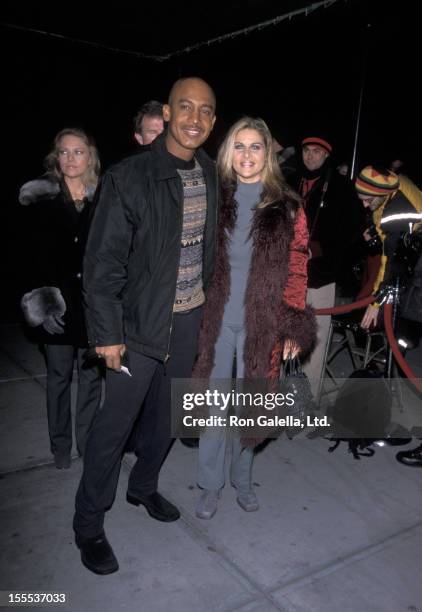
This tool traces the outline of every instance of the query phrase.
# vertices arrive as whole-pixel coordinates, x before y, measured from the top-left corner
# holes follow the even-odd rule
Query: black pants
[[[171,444],[171,418],[170,407],[172,378],[190,378],[197,350],[197,342],[202,309],[198,308],[186,314],[174,315],[170,349],[170,358],[165,366],[161,362],[130,350],[129,355],[132,378],[123,373],[107,370],[105,404],[95,419],[86,447],[83,473],[76,497],[76,510],[74,520],[74,531],[84,538],[94,537],[102,531],[105,513],[113,504],[116,492],[124,447],[140,411],[142,403],[151,385],[153,391],[142,409],[136,452],[137,460],[129,476],[128,491],[136,497],[148,495],[156,491],[160,467]]]
[[[78,348],[71,345],[56,345],[46,344],[45,349],[47,365],[47,410],[51,452],[55,455],[70,455],[72,446],[71,397],[71,387],[75,355],[77,360],[78,378],[75,423],[75,434],[77,449],[80,455],[84,455],[87,438],[94,418],[100,407],[102,378],[99,368],[95,366],[88,369],[83,369],[83,359],[87,348]]]

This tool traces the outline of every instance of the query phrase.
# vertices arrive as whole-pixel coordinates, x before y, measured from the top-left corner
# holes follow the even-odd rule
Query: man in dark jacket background
[[[162,112],[163,104],[155,100],[151,100],[144,103],[141,108],[137,113],[134,119],[134,138],[137,143],[142,146],[148,145],[152,143],[158,135],[162,133],[164,129],[164,122]]]
[[[308,224],[310,257],[308,264],[308,283],[307,302],[316,309],[333,307],[335,302],[336,284],[344,274],[346,262],[355,247],[362,239],[362,217],[359,205],[351,183],[346,177],[340,175],[331,164],[332,144],[319,135],[305,138],[302,142],[302,163],[298,171],[286,177],[289,183],[302,197]],[[317,316],[318,332],[317,345],[304,369],[310,379],[314,395],[317,395],[320,379],[325,374],[322,370],[330,324],[330,316]]]
[[[86,449],[83,474],[76,498],[74,529],[83,564],[94,573],[107,574],[118,570],[118,563],[103,530],[104,515],[114,501],[123,450],[146,394],[152,383],[157,390],[155,404],[148,402],[142,413],[136,451],[138,458],[129,477],[127,501],[135,505],[143,505],[154,519],[167,522],[177,520],[180,515],[177,509],[157,492],[159,470],[171,443],[170,418],[170,379],[190,377],[197,349],[197,339],[205,294],[213,269],[217,207],[215,165],[199,147],[207,140],[215,121],[215,96],[209,85],[199,78],[184,78],[175,83],[163,111],[164,120],[169,123],[166,132],[139,153],[115,165],[104,175],[85,257],[84,284],[88,333],[90,344],[107,365],[106,401],[94,424]],[[126,360],[131,376],[121,369]]]

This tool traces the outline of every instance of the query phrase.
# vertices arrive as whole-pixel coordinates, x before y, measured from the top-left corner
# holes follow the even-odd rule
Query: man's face
[[[141,122],[141,129],[140,133],[136,132],[134,133],[135,138],[140,145],[147,145],[152,143],[158,135],[162,133],[164,129],[164,122],[162,117],[145,115]]]
[[[175,87],[168,104],[163,106],[163,112],[164,120],[169,122],[166,138],[166,144],[168,151],[177,157],[187,160],[192,158],[196,149],[206,141],[215,123],[215,99],[212,91],[207,84],[199,79],[187,79]]]
[[[311,171],[316,170],[322,166],[328,156],[327,151],[321,147],[317,145],[305,145],[302,149],[302,154],[303,162],[306,168]]]
[[[385,198],[385,196],[370,196],[358,193],[358,197],[361,201],[364,207],[369,209],[372,213],[373,212],[379,208],[382,204]]]

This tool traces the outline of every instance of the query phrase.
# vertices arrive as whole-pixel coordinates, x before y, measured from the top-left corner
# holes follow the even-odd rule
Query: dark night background
[[[249,34],[202,48],[161,63],[10,27],[5,24],[52,32],[121,49],[159,55],[270,19],[311,4],[307,1],[244,0],[208,3],[186,0],[180,3],[115,3],[108,9],[92,3],[4,3],[0,10],[2,74],[3,164],[1,222],[1,268],[3,288],[1,322],[18,319],[17,303],[21,293],[20,272],[24,264],[21,234],[22,211],[16,200],[20,184],[43,173],[42,161],[57,131],[66,126],[81,126],[94,135],[101,155],[103,169],[132,150],[132,118],[144,101],[154,98],[165,101],[171,84],[180,76],[197,75],[209,81],[216,91],[218,121],[206,149],[213,155],[226,127],[244,113],[263,116],[283,144],[293,144],[315,129],[323,129],[333,141],[338,161],[351,162],[364,54],[367,58],[357,165],[400,158],[406,160],[410,175],[420,186],[422,175],[421,135],[419,115],[420,47],[421,30],[417,16],[419,3],[406,0],[400,2],[357,0],[339,0],[335,4]]]

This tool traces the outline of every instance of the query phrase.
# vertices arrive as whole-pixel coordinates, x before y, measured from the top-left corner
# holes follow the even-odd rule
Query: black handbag
[[[294,403],[286,402],[286,415],[293,418],[290,421],[294,419],[299,419],[301,425],[295,425],[293,424],[286,426],[286,436],[290,439],[301,432],[307,425],[307,418],[313,415],[316,408],[309,380],[307,376],[303,371],[300,362],[298,358],[288,358],[282,366],[280,380],[284,395],[291,394],[294,399]]]

